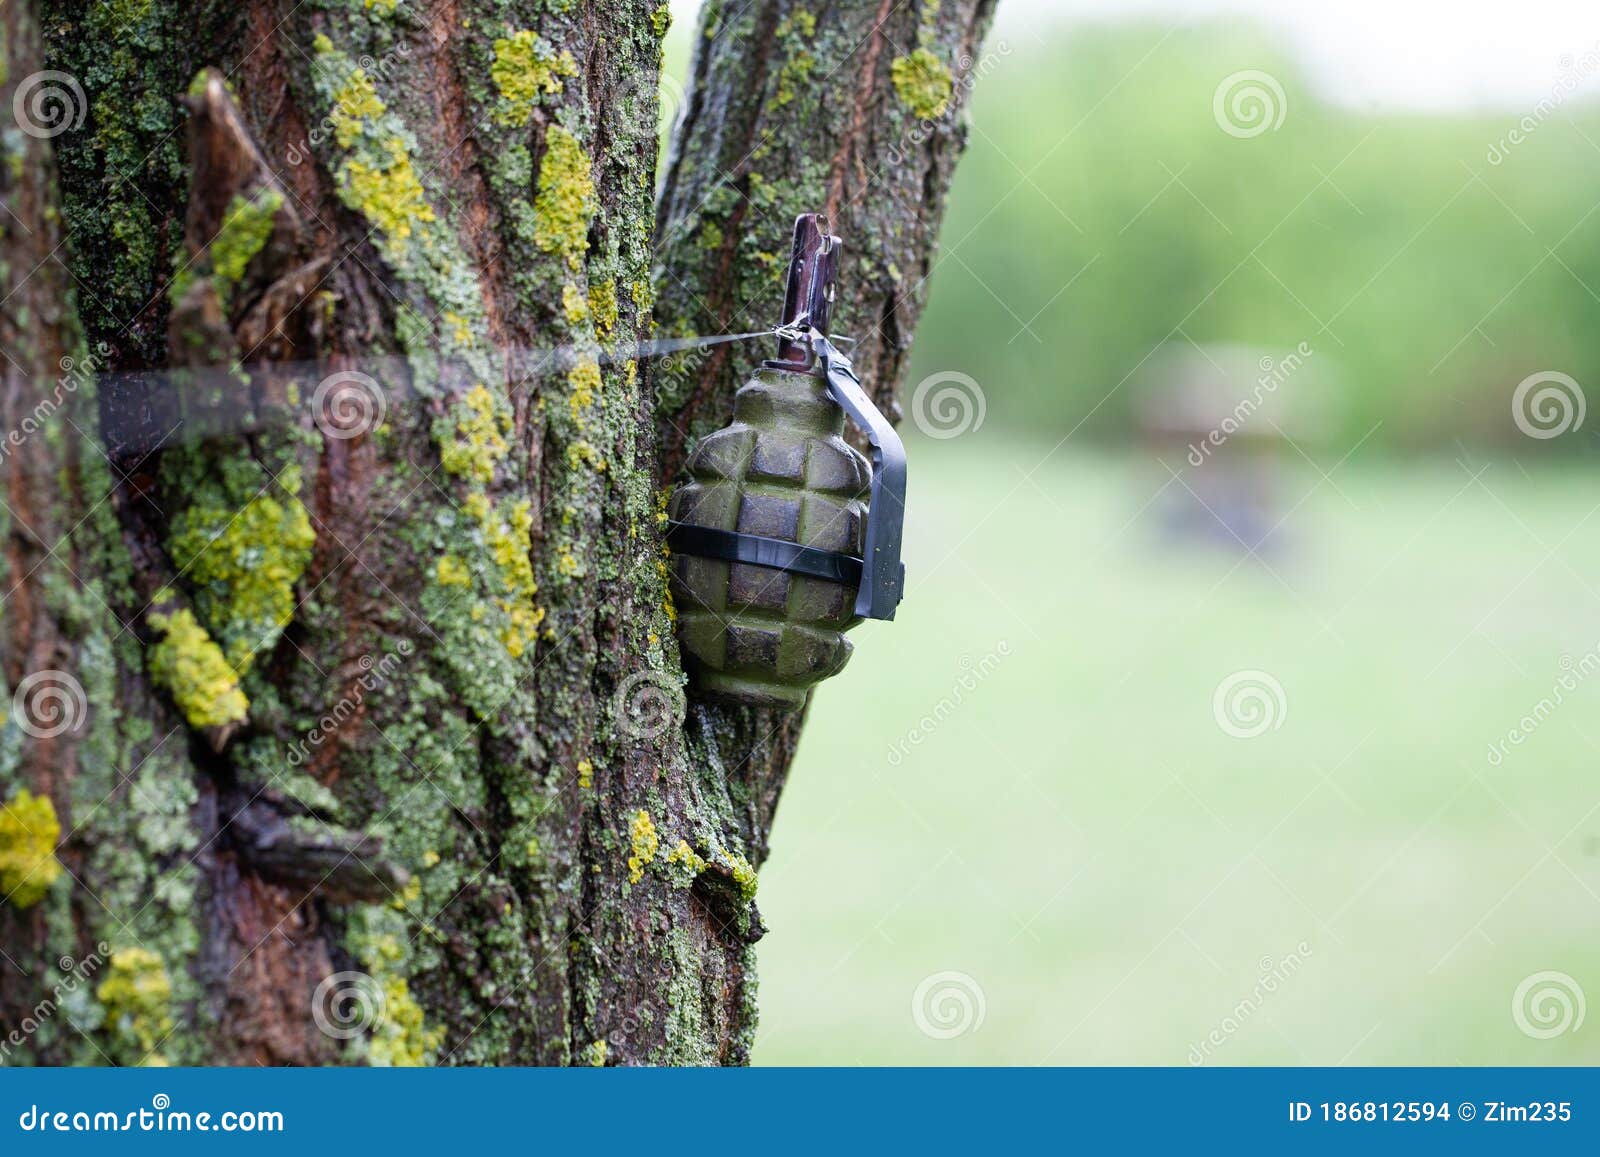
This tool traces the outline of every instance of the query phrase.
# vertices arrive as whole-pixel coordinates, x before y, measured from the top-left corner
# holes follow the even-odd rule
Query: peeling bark
[[[0,418],[16,429],[87,340],[116,377],[68,391],[49,428],[5,458],[7,587],[0,650],[7,690],[46,668],[68,672],[84,689],[79,727],[42,739],[11,721],[0,740],[0,801],[19,816],[53,806],[61,836],[0,827],[0,870],[36,834],[55,855],[30,854],[49,887],[0,902],[0,1024],[21,1023],[57,981],[58,956],[99,963],[4,1060],[49,1063],[745,1063],[754,1031],[755,885],[801,716],[683,699],[660,537],[660,494],[697,436],[724,422],[743,371],[766,351],[727,346],[662,363],[628,361],[631,342],[759,328],[773,319],[792,216],[824,205],[847,242],[835,323],[882,406],[893,408],[961,135],[958,106],[993,0],[906,7],[709,3],[701,17],[691,95],[656,199],[655,82],[666,11],[642,0],[566,5],[458,0],[249,4],[60,0],[39,29],[27,0],[0,7],[6,109],[17,84],[45,67],[76,77],[87,95],[84,124],[51,140],[0,132],[0,341],[7,355]],[[541,363],[508,350],[566,350]]]

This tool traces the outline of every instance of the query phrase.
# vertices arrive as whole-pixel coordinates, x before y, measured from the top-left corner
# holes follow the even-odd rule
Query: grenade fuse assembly
[[[812,685],[842,669],[853,649],[844,633],[865,618],[892,619],[904,588],[901,548],[906,478],[905,449],[890,423],[873,405],[846,358],[825,337],[840,243],[819,214],[797,217],[776,360],[766,361],[736,394],[733,422],[700,441],[686,464],[689,478],[674,491],[669,509],[668,543],[673,553],[672,582],[685,665],[697,690],[753,703],[776,706],[800,706]],[[871,463],[843,438],[846,417],[864,432],[871,451]]]

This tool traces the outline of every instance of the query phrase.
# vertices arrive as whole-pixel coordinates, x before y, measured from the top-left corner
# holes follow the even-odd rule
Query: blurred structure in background
[[[1279,554],[1291,547],[1283,528],[1293,496],[1284,501],[1280,467],[1284,458],[1313,457],[1335,426],[1324,370],[1307,342],[1285,353],[1239,344],[1200,346],[1184,343],[1162,347],[1133,389],[1139,432],[1152,453],[1172,475],[1173,483],[1160,491],[1160,523],[1169,541],[1204,544],[1257,555]]]

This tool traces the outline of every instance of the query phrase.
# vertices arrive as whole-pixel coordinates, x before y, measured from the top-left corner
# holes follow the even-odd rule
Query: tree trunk
[[[632,358],[634,342],[762,328],[774,322],[793,215],[823,207],[847,242],[835,322],[882,406],[893,408],[962,131],[957,116],[993,0],[803,8],[786,0],[706,4],[669,167],[656,199],[656,78],[667,11],[644,2],[503,3],[486,0],[280,0],[249,5],[129,0],[5,0],[0,14],[0,149],[0,312],[6,568],[0,663],[14,707],[0,744],[0,1024],[23,1027],[0,1045],[5,1063],[742,1063],[754,1032],[755,876],[800,728],[799,715],[684,698],[661,540],[662,493],[696,437],[725,422],[742,373],[769,351],[728,344],[655,362]]]

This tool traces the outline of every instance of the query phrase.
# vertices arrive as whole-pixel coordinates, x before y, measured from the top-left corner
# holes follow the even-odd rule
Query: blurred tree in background
[[[1059,28],[1037,41],[990,47],[1007,54],[974,93],[972,151],[957,180],[939,262],[963,273],[936,279],[913,377],[953,368],[972,374],[985,390],[989,421],[1008,427],[1120,439],[1134,426],[1139,378],[1162,342],[1247,342],[1281,353],[1308,342],[1341,396],[1323,437],[1328,446],[1448,447],[1457,440],[1485,444],[1516,436],[1507,400],[1516,383],[1534,371],[1555,369],[1586,382],[1600,369],[1590,333],[1600,318],[1600,116],[1593,105],[1555,98],[1544,107],[1452,115],[1373,113],[1331,104],[1278,42],[1237,23],[1171,31],[1139,22]],[[1284,90],[1282,123],[1248,138],[1221,129],[1212,104],[1223,79],[1247,69],[1268,73]],[[1526,116],[1537,126],[1518,145],[1505,140]],[[1571,450],[1589,443],[1582,433],[1547,444]]]

